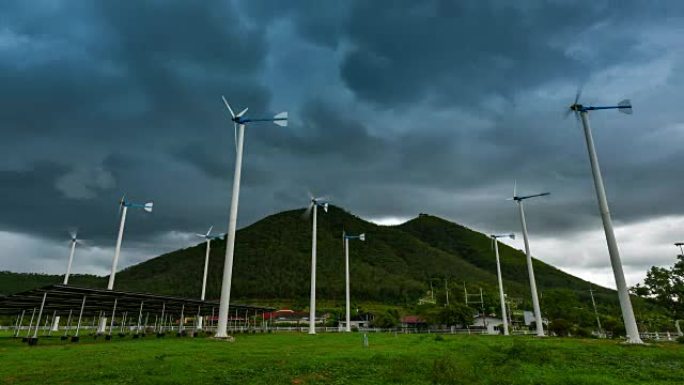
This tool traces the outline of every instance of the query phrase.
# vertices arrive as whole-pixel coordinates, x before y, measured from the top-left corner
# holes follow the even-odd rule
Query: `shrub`
[[[560,337],[568,336],[572,325],[566,320],[562,319],[554,319],[549,325],[549,330],[555,334]]]

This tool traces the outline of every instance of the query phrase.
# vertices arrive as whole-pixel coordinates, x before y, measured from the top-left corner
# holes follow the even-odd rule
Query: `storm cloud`
[[[381,221],[405,219],[426,211],[486,232],[519,229],[514,205],[506,200],[516,180],[520,192],[552,191],[550,198],[530,203],[528,217],[535,255],[574,273],[609,283],[608,264],[582,132],[574,118],[563,116],[578,87],[583,86],[582,102],[610,104],[624,98],[633,99],[635,114],[629,117],[610,111],[592,114],[594,133],[613,215],[624,238],[631,284],[652,264],[669,264],[675,255],[655,246],[673,242],[650,230],[660,227],[674,238],[678,232],[662,223],[679,223],[684,214],[681,156],[684,128],[680,102],[684,96],[684,6],[680,2],[586,1],[508,2],[510,1],[395,1],[391,2],[247,1],[199,2],[169,1],[117,2],[68,1],[4,2],[0,14],[0,152],[0,231],[5,240],[1,269],[59,272],[66,229],[76,226],[91,243],[92,263],[83,271],[105,273],[109,262],[103,257],[113,245],[117,224],[117,201],[124,193],[133,201],[155,200],[154,214],[134,213],[127,222],[124,266],[195,241],[185,235],[226,224],[234,163],[233,127],[219,96],[255,116],[290,111],[289,128],[254,124],[247,129],[239,224],[245,225],[276,211],[305,206],[308,192],[330,196],[335,203],[365,218]],[[583,250],[591,250],[591,256],[567,262]],[[637,244],[627,239],[633,231],[644,235]]]

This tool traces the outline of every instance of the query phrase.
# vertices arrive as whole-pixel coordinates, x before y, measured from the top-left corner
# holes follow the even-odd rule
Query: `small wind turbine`
[[[322,198],[316,198],[311,196],[309,205],[304,214],[304,216],[308,218],[313,209],[312,241],[311,275],[310,309],[309,324],[309,334],[316,334],[315,327],[316,295],[316,263],[317,241],[317,213],[318,207],[322,207],[327,214],[329,203]]]
[[[349,240],[357,239],[361,241],[365,241],[365,233],[358,235],[347,235],[343,230],[343,236],[345,252],[345,270],[346,284],[345,288],[346,294],[346,332],[351,332],[351,328],[350,321],[351,323],[350,310],[350,278],[349,255]]]
[[[222,100],[229,111],[231,115],[231,120],[234,124],[236,148],[236,158],[230,211],[223,274],[220,299],[219,316],[215,337],[218,338],[228,338],[227,330],[232,278],[235,236],[237,221],[237,212],[238,208],[243,151],[245,126],[249,123],[254,122],[271,122],[283,127],[287,127],[288,117],[287,112],[282,112],[271,118],[246,118],[244,116],[248,109],[247,107],[236,115],[233,110],[223,95]]]
[[[77,230],[71,230],[70,233],[70,241],[71,245],[69,258],[66,273],[63,281],[63,285],[67,285],[68,283],[71,272],[73,259],[74,257],[76,245],[82,242],[77,239]]]
[[[211,241],[219,239],[226,234],[211,235],[211,232],[214,226],[211,226],[208,231],[204,234],[196,234],[196,236],[203,238],[206,242],[206,251],[204,267],[202,288],[201,295],[201,300],[203,301],[205,300],[206,286],[208,272],[209,258],[210,257]]]
[[[612,267],[615,279],[625,328],[629,343],[638,344],[644,343],[640,337],[626,283],[618,247],[613,228],[604,186],[595,148],[588,117],[589,111],[611,109],[615,109],[626,114],[632,114],[632,106],[630,100],[622,100],[615,106],[585,106],[579,103],[581,93],[578,89],[574,102],[568,109],[567,114],[574,112],[582,123],[592,171],[599,208],[602,220]]]
[[[513,197],[509,199],[517,202],[519,209],[521,223],[525,247],[527,264],[530,283],[531,294],[533,307],[535,318],[537,336],[542,337],[544,336],[540,306],[537,291],[536,281],[533,266],[529,243],[526,223],[523,205],[523,200],[539,197],[551,195],[547,192],[524,196],[517,196],[517,182],[514,184]]]
[[[206,287],[208,272],[209,260],[212,240],[219,239],[226,234],[210,235],[213,228],[212,225],[205,234],[196,234],[196,236],[203,238],[206,242],[206,252],[204,265],[202,286],[201,295],[201,300],[205,301]],[[197,328],[201,330],[203,325],[203,317],[198,314],[197,323]]]
[[[503,285],[500,263],[499,251],[498,246],[498,238],[506,238],[515,239],[515,234],[511,233],[509,234],[491,235],[493,248],[494,248],[495,252],[497,268],[497,273],[499,290],[500,298],[502,319],[503,321],[504,335],[508,336],[509,334],[508,322]]]
[[[121,218],[120,221],[120,226],[118,234],[115,252],[108,284],[108,290],[113,290],[115,279],[116,271],[120,254],[121,245],[125,226],[127,212],[128,208],[138,208],[143,209],[146,213],[151,213],[153,209],[153,202],[142,203],[135,203],[127,201],[124,194],[119,202],[119,210]]]

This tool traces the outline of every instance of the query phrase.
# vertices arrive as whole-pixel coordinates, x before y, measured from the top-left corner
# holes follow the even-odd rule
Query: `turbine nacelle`
[[[633,111],[630,99],[624,99],[614,106],[585,106],[576,102],[572,104],[569,108],[569,112],[584,113],[589,111],[611,109],[616,109],[620,112],[627,114],[632,114]]]
[[[211,235],[211,231],[213,230],[213,226],[211,226],[208,231],[204,234],[202,234],[196,233],[195,235],[208,241],[213,240],[221,239],[225,234],[226,233],[214,234],[216,235]]]
[[[343,239],[348,240],[346,239],[350,240],[359,239],[357,240],[365,241],[366,239],[366,234],[364,233],[357,235],[347,235],[343,230]]]
[[[532,198],[545,196],[549,196],[550,194],[550,192],[546,192],[542,193],[524,196],[513,196],[511,199],[515,201],[520,201]]]
[[[507,200],[511,200],[519,202],[523,200],[524,200],[537,197],[546,196],[550,195],[550,192],[546,192],[532,195],[522,196],[517,195],[517,179],[514,183],[513,195],[512,197],[507,199]]]
[[[120,199],[119,204],[119,213],[123,207],[130,208],[140,208],[144,210],[146,212],[151,213],[153,210],[154,202],[152,201],[144,203],[136,203],[125,200],[125,195]]]
[[[313,207],[314,205],[322,208],[327,213],[328,211],[329,203],[323,200],[321,199],[323,198],[313,198],[312,197],[310,206]]]
[[[303,218],[307,219],[310,217],[312,209],[315,207],[321,207],[326,213],[328,212],[329,204],[326,198],[319,197],[319,198],[314,197],[311,193],[309,193],[310,201],[309,205],[308,206],[303,214]]]
[[[288,114],[287,112],[282,112],[275,115],[271,118],[248,118],[244,116],[249,108],[246,108],[236,114],[230,105],[227,101],[223,95],[222,100],[229,111],[231,115],[231,119],[235,124],[239,124],[244,125],[251,122],[272,122],[280,126],[287,126]]]

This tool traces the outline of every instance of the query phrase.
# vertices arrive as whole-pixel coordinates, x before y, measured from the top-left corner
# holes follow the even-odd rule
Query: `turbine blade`
[[[233,119],[234,118],[236,117],[234,113],[234,112],[224,96],[222,96],[222,99],[224,103],[228,109]]]
[[[240,112],[235,116],[237,117],[242,117],[248,110],[248,108],[246,108]]]
[[[514,181],[513,198],[517,197],[517,179],[514,180]]]
[[[305,219],[309,219],[311,215],[311,213],[313,206],[314,203],[312,201],[307,208],[305,210],[302,215],[302,218]]]
[[[573,110],[569,108],[565,109],[565,110],[563,114],[563,119],[567,119],[569,115],[573,112]]]
[[[204,234],[195,233],[195,235],[201,238],[205,238],[208,237]]]
[[[577,104],[578,103],[580,98],[581,98],[583,88],[580,84],[577,89],[575,99],[573,104]]]
[[[213,228],[213,224],[209,229],[206,234],[207,238],[209,236]]]

